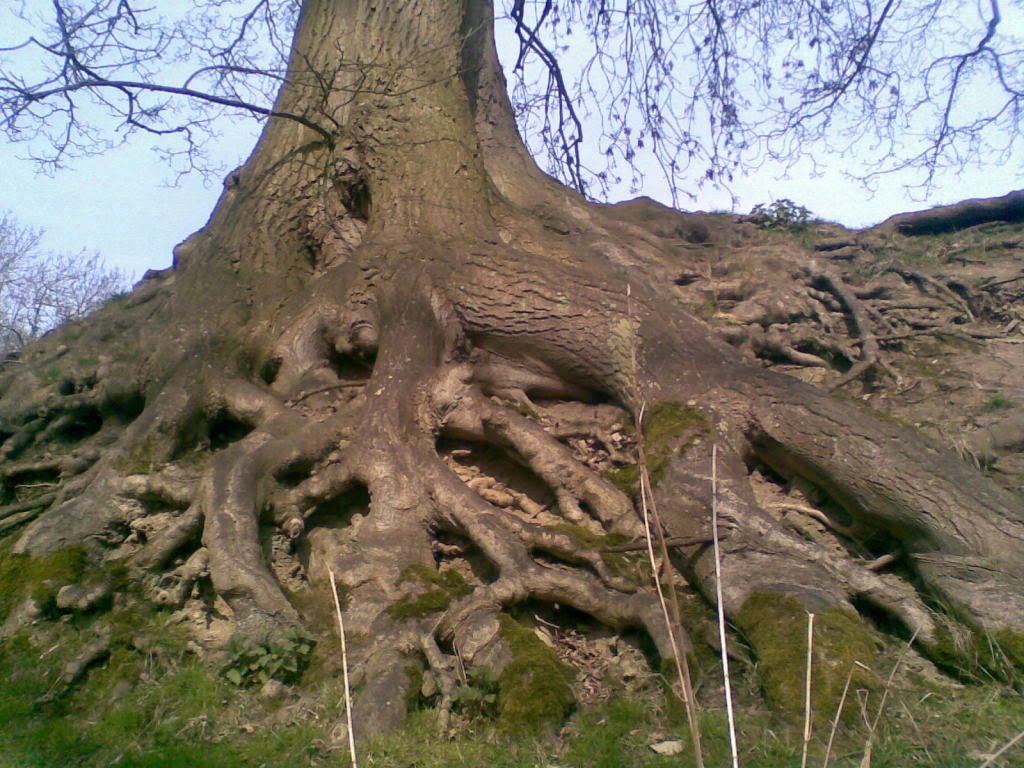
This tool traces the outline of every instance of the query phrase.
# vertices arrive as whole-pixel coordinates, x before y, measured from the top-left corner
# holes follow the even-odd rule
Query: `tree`
[[[938,659],[956,657],[954,631],[992,636],[1018,665],[1024,626],[1023,518],[1021,500],[951,452],[822,389],[764,368],[681,308],[676,288],[704,260],[702,245],[741,236],[722,220],[675,212],[643,199],[619,206],[596,205],[541,172],[520,139],[494,45],[492,4],[481,0],[389,3],[305,0],[268,124],[249,160],[230,176],[208,224],[176,249],[173,269],[150,275],[131,295],[74,328],[79,355],[108,358],[98,366],[69,360],[51,376],[59,335],[25,353],[25,364],[0,379],[0,437],[9,517],[19,469],[69,433],[82,445],[102,445],[90,461],[57,451],[46,460],[63,486],[17,518],[20,523],[44,510],[19,536],[15,550],[38,557],[70,545],[112,550],[138,572],[170,572],[154,590],[158,600],[180,602],[201,578],[229,605],[237,635],[260,641],[309,620],[282,583],[306,590],[270,568],[261,543],[272,535],[295,542],[314,587],[338,574],[350,630],[373,640],[356,644],[351,662],[364,673],[356,710],[363,727],[389,728],[404,716],[411,653],[450,681],[444,649],[456,648],[466,664],[508,669],[515,644],[502,613],[531,599],[569,606],[610,626],[644,628],[663,657],[671,658],[672,639],[651,587],[632,579],[610,544],[642,540],[645,530],[629,494],[587,467],[538,420],[549,400],[615,404],[637,419],[646,457],[639,489],[630,473],[616,478],[659,512],[677,569],[710,601],[717,594],[709,541],[712,450],[717,452],[717,496],[724,525],[722,608],[762,656],[811,609],[831,628],[815,645],[839,676],[873,644],[855,605],[889,616]],[[53,75],[53,95],[21,88],[19,120],[56,94],[73,127],[75,94],[90,88],[119,105],[128,126],[156,130],[165,105],[141,102],[145,87],[90,71],[88,58],[108,44],[133,55],[121,36],[139,22],[123,0],[100,19],[61,3],[57,53],[68,66]],[[755,463],[820,490],[837,526],[852,540],[895,546],[909,577],[877,573],[848,553],[820,550],[779,524],[757,501],[749,480]],[[555,513],[467,485],[450,441],[487,447],[524,465],[555,500]],[[797,295],[829,291],[859,322],[859,299],[828,266],[812,259],[787,275]],[[846,94],[869,67],[866,54],[828,64],[851,74],[831,91]],[[837,384],[848,387],[870,368],[875,339],[867,333],[860,359]],[[865,53],[893,4],[849,49]],[[717,3],[700,6],[715,22],[708,45],[722,45]],[[97,36],[99,48],[76,48],[69,43],[82,28]],[[717,75],[715,99],[742,86],[730,76]],[[793,675],[771,662],[761,673],[779,681]],[[246,68],[228,55],[216,75]],[[136,524],[166,510],[163,528]],[[990,55],[985,41],[963,69]],[[368,494],[368,514],[357,513],[360,494]],[[540,45],[527,25],[523,46]],[[261,1],[247,20],[273,9]]]
[[[16,355],[29,341],[62,324],[87,314],[116,293],[126,288],[125,276],[117,270],[108,269],[99,254],[40,254],[39,249],[42,233],[19,225],[9,213],[0,217],[0,356]]]

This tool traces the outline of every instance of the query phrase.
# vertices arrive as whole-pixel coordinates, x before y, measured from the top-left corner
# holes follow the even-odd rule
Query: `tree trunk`
[[[45,341],[0,380],[0,458],[13,469],[53,444],[62,485],[51,506],[21,534],[16,549],[38,556],[71,545],[107,546],[140,569],[158,570],[204,547],[213,588],[229,604],[238,632],[256,638],[306,620],[269,565],[263,540],[275,530],[303,553],[308,582],[323,585],[329,566],[344,589],[347,627],[372,642],[356,643],[353,662],[363,671],[358,713],[364,729],[400,723],[411,683],[404,658],[415,653],[447,675],[438,642],[470,664],[502,668],[513,656],[500,614],[529,599],[568,605],[614,628],[643,628],[666,657],[670,642],[651,585],[625,577],[610,565],[609,534],[642,539],[643,527],[628,494],[583,464],[536,420],[554,400],[614,404],[644,419],[654,494],[668,536],[694,542],[676,548],[674,565],[709,602],[716,595],[710,549],[711,445],[718,446],[718,503],[723,521],[724,609],[764,659],[804,609],[828,615],[848,636],[868,633],[854,605],[888,613],[940,659],[950,651],[946,613],[1019,649],[1024,622],[1024,517],[1020,498],[991,483],[953,454],[856,406],[749,361],[679,306],[672,281],[695,257],[682,237],[695,220],[645,201],[609,207],[589,203],[538,171],[518,137],[494,47],[492,9],[484,0],[305,1],[278,110],[306,115],[336,136],[332,145],[299,123],[272,119],[247,163],[232,174],[208,224],[176,249],[174,268],[154,276],[81,327],[72,353],[58,346],[68,334]],[[748,478],[756,464],[822,489],[850,539],[896,542],[909,578],[877,574],[848,554],[816,548],[759,507]],[[491,446],[524,467],[551,494],[553,512],[463,482],[451,443]],[[171,508],[174,522],[146,542],[130,535],[136,520]],[[369,513],[353,516],[347,501],[369,492]],[[843,660],[846,646],[825,640],[821,652]],[[453,557],[476,568],[449,578]]]

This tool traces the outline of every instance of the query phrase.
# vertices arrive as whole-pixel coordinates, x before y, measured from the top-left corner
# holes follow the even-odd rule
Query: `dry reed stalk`
[[[857,666],[867,669],[861,662],[854,661],[850,669],[832,724],[822,768],[828,768],[828,765],[838,726],[849,690],[852,681],[852,677]]]
[[[636,425],[642,513],[648,553],[654,580],[674,659],[694,749],[696,768],[704,768],[699,727],[689,667],[685,654],[680,650],[675,627],[682,627],[681,613],[675,591],[675,574],[670,560],[663,530],[651,488],[643,441],[642,424],[646,404],[642,403],[637,415]],[[661,582],[651,531],[651,521],[658,534],[662,561],[672,594],[671,603],[666,599]],[[670,603],[672,608],[672,616],[669,611]]]
[[[994,765],[996,760],[1024,738],[1024,731],[1021,731],[996,752],[989,756],[978,768],[989,768]]]
[[[727,648],[722,583],[721,563],[718,532],[717,495],[717,444],[713,444],[712,449],[712,534],[715,564],[717,609],[725,694],[729,731],[731,754],[733,768],[738,768],[738,753]]]
[[[811,705],[812,679],[813,641],[813,627],[815,614],[808,612],[807,648],[806,669],[805,700],[805,712],[801,768],[806,768],[809,744],[812,732]]]
[[[350,689],[347,656],[347,650],[343,618],[333,570],[328,567],[335,607],[337,616],[342,655],[343,679],[345,694],[345,700],[349,747],[352,768],[358,768],[353,727]]]

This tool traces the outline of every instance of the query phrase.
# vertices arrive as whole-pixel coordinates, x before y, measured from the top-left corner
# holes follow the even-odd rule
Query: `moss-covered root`
[[[58,551],[46,557],[36,558],[9,552],[12,541],[0,547],[0,625],[17,605],[27,598],[31,598],[43,615],[56,616],[56,596],[59,589],[66,585],[80,583],[87,569],[87,558],[84,550],[76,547]]]
[[[498,704],[499,711],[498,726],[504,732],[514,734],[534,733],[560,725],[572,709],[575,702],[571,686],[575,676],[573,669],[560,661],[554,651],[542,642],[537,636],[508,616],[501,616],[501,636],[513,658],[500,674]]]
[[[806,681],[808,613],[796,598],[773,593],[757,592],[748,598],[737,616],[737,624],[751,644],[757,657],[760,683],[767,702],[783,717],[796,718],[803,714]],[[812,712],[816,722],[827,722],[833,718],[849,673],[854,669],[854,684],[871,685],[872,680],[855,662],[871,667],[878,652],[871,632],[858,616],[838,608],[829,608],[815,614],[812,660]],[[855,714],[852,707],[847,715]]]
[[[646,410],[643,421],[643,431],[648,473],[653,486],[657,487],[673,457],[684,453],[688,448],[711,435],[712,424],[707,414],[693,406],[670,401],[657,403]],[[631,465],[606,472],[605,478],[629,496],[637,497],[639,480],[639,466]]]

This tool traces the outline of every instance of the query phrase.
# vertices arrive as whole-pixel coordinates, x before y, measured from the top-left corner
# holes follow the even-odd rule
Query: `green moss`
[[[656,486],[662,478],[672,458],[707,436],[711,434],[711,423],[707,416],[698,408],[675,402],[661,402],[646,410],[643,425],[643,431],[648,471],[652,485]],[[640,468],[637,464],[605,471],[604,477],[619,489],[635,499],[639,491]]]
[[[419,699],[423,683],[424,675],[423,665],[417,661],[410,660],[404,668],[407,677],[409,681],[409,685],[406,698],[407,710],[412,710],[416,705]]]
[[[737,616],[737,624],[751,643],[758,662],[759,682],[766,699],[777,713],[794,718],[800,716],[804,708],[807,648],[807,613],[797,598],[759,591],[748,598]],[[871,633],[857,616],[831,607],[815,615],[812,669],[812,706],[817,722],[826,722],[833,717],[848,675],[854,669],[854,684],[869,688],[874,680],[854,665],[854,661],[871,667],[878,653]]]
[[[632,553],[622,553],[605,551],[609,547],[613,547],[630,542],[630,538],[620,534],[608,533],[595,533],[588,529],[581,526],[569,523],[561,523],[551,527],[555,530],[571,537],[579,544],[580,548],[599,551],[602,559],[616,575],[629,577],[638,575],[638,569],[643,567],[644,559]]]
[[[387,614],[398,620],[420,618],[430,614],[440,612],[448,608],[452,599],[449,593],[440,589],[432,589],[417,595],[405,597],[391,605],[387,609]]]
[[[575,702],[571,686],[575,676],[573,669],[560,661],[554,651],[531,632],[510,617],[503,615],[501,619],[501,634],[512,656],[512,660],[499,676],[498,725],[500,730],[506,733],[524,733],[533,732],[561,723],[573,708]]]
[[[417,581],[435,586],[446,592],[453,598],[465,597],[473,592],[473,586],[467,582],[460,572],[453,569],[438,571],[426,565],[412,565],[403,570],[398,583]]]
[[[604,472],[604,477],[616,487],[624,493],[630,496],[634,496],[638,491],[640,471],[638,465],[631,465],[615,469]]]
[[[35,558],[22,554],[10,553],[13,541],[0,548],[0,622],[23,600],[30,597],[38,604],[45,614],[51,615],[56,612],[55,602],[56,594],[62,586],[81,582],[86,566],[86,554],[82,548],[70,548],[56,552],[44,558]]]
[[[153,472],[158,460],[159,449],[157,435],[150,434],[141,442],[135,446],[126,454],[115,462],[116,469],[126,474],[149,474]]]
[[[602,533],[596,533],[582,526],[569,523],[561,523],[552,527],[557,531],[574,539],[582,548],[593,549],[624,544],[631,540],[627,537],[620,534]]]
[[[471,594],[474,588],[458,571],[452,569],[439,572],[427,565],[414,565],[403,570],[397,583],[417,582],[432,587],[418,594],[404,597],[387,608],[387,613],[396,619],[413,619],[446,610],[452,601]]]
[[[654,405],[646,411],[642,425],[645,443],[648,473],[653,487],[659,483],[672,458],[711,434],[712,425],[707,416],[698,408],[675,402],[662,402]]]
[[[62,373],[59,367],[53,366],[44,370],[42,374],[42,378],[45,383],[50,384],[56,383],[62,377]]]

